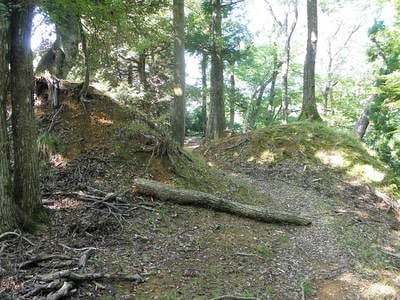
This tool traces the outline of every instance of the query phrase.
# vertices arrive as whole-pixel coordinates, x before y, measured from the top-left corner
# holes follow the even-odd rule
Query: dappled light
[[[393,298],[393,299],[398,296],[398,290],[393,286],[383,283],[375,283],[367,288],[363,293],[363,297],[365,297],[368,299],[382,299]]]
[[[315,157],[321,160],[322,163],[330,166],[334,168],[345,168],[349,166],[350,165],[350,161],[346,159],[345,155],[342,151],[338,150],[324,151],[326,150],[320,150],[316,152]]]
[[[49,158],[49,162],[52,166],[57,167],[65,167],[67,164],[69,160],[64,157],[60,154],[58,153],[54,153],[56,154],[51,154]]]
[[[261,154],[257,159],[257,163],[263,164],[264,163],[272,163],[274,160],[274,155],[271,151],[267,150],[266,150],[261,153]]]
[[[206,0],[76,1],[58,0],[54,1],[1,1],[0,7],[0,91],[0,299],[131,299],[146,300],[299,299],[316,300],[367,299],[400,299],[400,61],[400,1],[340,1]]]
[[[348,170],[348,175],[356,179],[360,180],[364,180],[368,182],[382,182],[385,178],[386,174],[370,165],[362,164],[355,164],[352,168]]]

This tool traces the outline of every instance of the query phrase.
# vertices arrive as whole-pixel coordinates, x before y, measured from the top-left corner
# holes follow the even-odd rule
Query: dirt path
[[[261,299],[333,299],[400,299],[400,276],[396,275],[399,267],[398,262],[384,255],[383,249],[399,249],[399,233],[390,229],[391,217],[376,208],[376,197],[363,188],[346,183],[324,170],[307,169],[294,163],[271,166],[265,165],[251,166],[240,164],[225,163],[222,167],[235,177],[240,178],[274,200],[281,208],[313,218],[313,224],[309,227],[291,227],[269,228],[270,236],[263,241],[268,244],[272,253],[267,265],[259,269],[260,274],[267,274],[264,284],[272,288],[266,293],[261,294]],[[256,251],[263,253],[259,246]]]
[[[336,202],[317,193],[279,181],[257,179],[242,175],[241,177],[261,191],[267,194],[283,207],[300,214],[310,216],[313,220],[312,226],[305,228],[300,228],[289,234],[287,245],[282,245],[279,250],[279,254],[272,262],[272,269],[276,270],[274,274],[277,277],[273,280],[280,282],[280,294],[292,299],[302,299],[305,292],[309,299],[313,298],[309,289],[320,289],[319,293],[315,294],[315,299],[356,299],[361,293],[361,287],[355,286],[349,282],[338,282],[337,290],[334,294],[324,291],[324,287],[311,286],[316,280],[325,281],[322,285],[334,278],[338,278],[343,274],[348,274],[352,272],[354,264],[350,250],[343,247],[337,239],[337,234],[326,222],[326,211],[335,207]],[[299,281],[303,284],[299,289]]]
[[[184,146],[186,150],[191,151],[195,150],[203,141],[203,138],[198,136],[193,136],[195,137],[186,137],[184,142]]]

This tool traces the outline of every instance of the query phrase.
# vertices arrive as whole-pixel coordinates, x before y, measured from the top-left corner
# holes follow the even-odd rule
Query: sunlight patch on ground
[[[368,287],[366,291],[364,291],[363,296],[367,298],[368,299],[377,299],[375,298],[382,299],[386,299],[386,297],[394,297],[398,295],[396,289],[393,287],[383,283],[376,283]]]
[[[274,153],[268,150],[266,150],[262,152],[259,157],[251,156],[245,161],[249,162],[255,162],[259,164],[270,163],[274,161]]]
[[[52,205],[46,206],[50,209],[55,210],[70,209],[74,209],[78,207],[80,203],[78,200],[67,197],[55,201]]]
[[[114,123],[111,119],[104,116],[105,115],[101,115],[99,116],[92,116],[92,117],[95,121],[95,122],[105,125],[110,125]]]
[[[323,164],[328,165],[335,168],[344,168],[349,166],[350,162],[349,161],[345,159],[345,154],[339,151],[331,151],[319,150],[315,155],[315,157],[319,159]]]
[[[270,163],[274,161],[274,153],[268,150],[266,150],[262,152],[260,156],[257,160],[257,163],[263,164],[264,163]]]
[[[385,174],[377,170],[372,166],[370,165],[365,165],[357,164],[348,172],[348,176],[349,175],[356,178],[360,178],[360,177],[365,180],[371,182],[382,182],[385,177]]]
[[[253,156],[252,156],[248,158],[247,161],[248,162],[252,162],[256,160],[257,159]]]
[[[57,153],[58,154],[54,154],[50,155],[49,160],[50,164],[56,167],[65,167],[68,162],[68,160],[64,157],[61,155]]]

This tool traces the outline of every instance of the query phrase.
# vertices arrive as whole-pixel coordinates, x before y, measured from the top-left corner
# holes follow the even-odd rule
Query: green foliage
[[[315,289],[310,279],[306,278],[302,281],[301,285],[303,290],[304,296],[308,296],[307,297],[311,296],[315,293]]]
[[[46,132],[38,137],[37,142],[39,152],[42,157],[47,157],[54,153],[55,153],[57,146],[58,142],[56,138],[51,134]]]
[[[378,71],[379,75],[376,82],[377,88],[377,95],[370,108],[371,119],[373,127],[366,138],[367,142],[376,149],[380,158],[391,167],[395,174],[393,183],[400,187],[400,180],[398,179],[400,175],[400,90],[399,86],[400,82],[400,35],[398,29],[400,24],[397,24],[395,29],[388,29],[385,25],[383,21],[376,21],[369,31],[369,35],[373,45],[368,52],[371,61],[377,61],[379,58],[382,63]]]
[[[187,134],[190,135],[197,135],[202,134],[203,130],[203,124],[205,116],[203,115],[201,107],[197,107],[191,111],[187,112],[185,118],[186,116],[186,126]]]

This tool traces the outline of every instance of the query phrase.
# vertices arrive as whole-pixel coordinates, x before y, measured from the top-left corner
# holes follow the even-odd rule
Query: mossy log
[[[164,201],[169,201],[180,204],[205,206],[220,211],[264,222],[273,223],[283,223],[299,225],[310,225],[312,220],[284,211],[279,211],[262,207],[258,207],[240,203],[217,197],[213,195],[206,193],[193,190],[183,189],[179,189],[154,181],[139,178],[135,180],[136,191],[140,194],[154,197]]]

